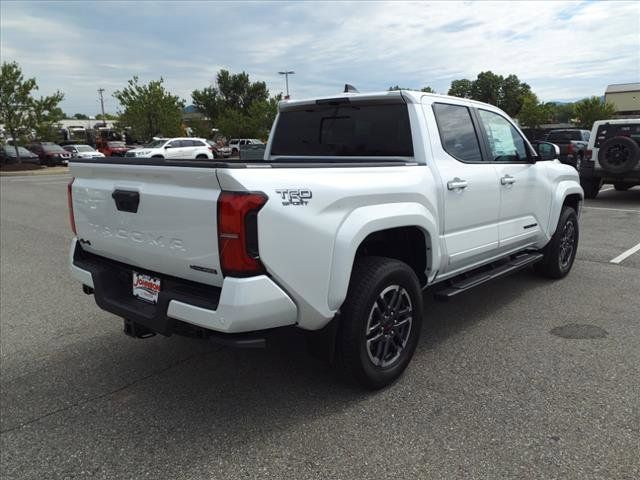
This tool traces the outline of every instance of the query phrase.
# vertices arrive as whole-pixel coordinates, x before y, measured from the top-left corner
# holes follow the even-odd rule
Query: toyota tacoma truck
[[[262,161],[229,163],[193,160],[140,158],[72,159],[68,196],[71,224],[74,234],[70,249],[70,271],[101,308],[123,318],[125,333],[140,339],[155,334],[185,334],[249,346],[284,328],[301,329],[320,342],[335,365],[368,388],[381,388],[398,378],[416,350],[423,320],[423,290],[428,288],[438,299],[449,299],[486,282],[532,265],[539,273],[558,280],[570,272],[576,253],[583,192],[575,169],[557,161],[558,146],[542,142],[535,151],[511,119],[497,107],[465,99],[406,91],[375,93],[345,93],[336,97],[281,102]]]

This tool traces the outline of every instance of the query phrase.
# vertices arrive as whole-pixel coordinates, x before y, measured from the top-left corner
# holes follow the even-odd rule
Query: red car
[[[105,156],[110,157],[115,156],[120,157],[124,157],[127,151],[132,148],[126,146],[125,142],[121,141],[107,141],[97,145],[97,150],[105,155]]]
[[[26,148],[38,156],[40,160],[40,164],[50,166],[58,164],[63,165],[67,163],[71,157],[71,154],[58,145],[52,142],[35,142],[28,145]]]

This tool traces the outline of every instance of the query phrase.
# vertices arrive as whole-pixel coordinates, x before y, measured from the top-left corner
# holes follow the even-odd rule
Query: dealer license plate
[[[139,273],[134,271],[133,274],[133,288],[132,292],[135,297],[139,298],[152,303],[157,303],[161,283],[160,279],[149,275]]]

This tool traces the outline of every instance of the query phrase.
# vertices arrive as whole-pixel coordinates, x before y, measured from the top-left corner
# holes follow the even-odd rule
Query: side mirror
[[[538,154],[539,160],[553,160],[557,158],[560,154],[560,149],[558,145],[549,142],[541,141],[536,143],[535,149]]]

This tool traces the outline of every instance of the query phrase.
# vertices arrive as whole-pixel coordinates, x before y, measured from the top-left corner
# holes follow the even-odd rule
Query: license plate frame
[[[161,288],[161,278],[135,271],[132,271],[132,292],[133,296],[139,299],[152,304],[157,304],[159,295]]]

